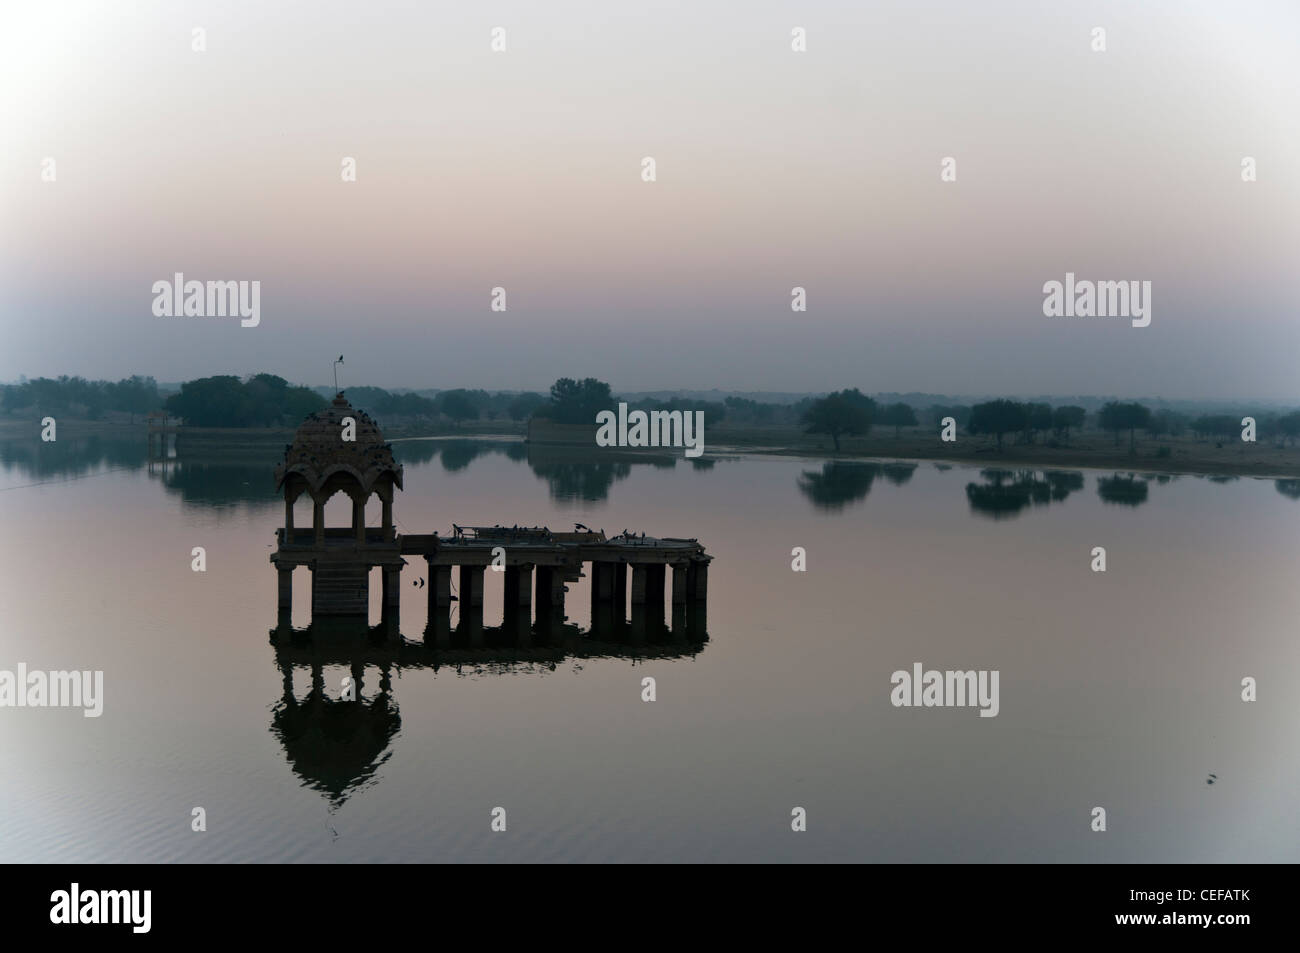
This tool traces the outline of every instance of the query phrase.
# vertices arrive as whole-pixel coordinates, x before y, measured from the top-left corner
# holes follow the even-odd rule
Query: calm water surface
[[[396,441],[406,481],[394,507],[400,533],[448,532],[451,524],[548,524],[699,538],[712,554],[705,642],[665,650],[652,644],[612,658],[586,651],[465,654],[435,666],[363,665],[363,716],[289,703],[268,632],[275,625],[276,575],[268,559],[283,510],[270,477],[277,451],[148,467],[136,442],[0,443],[1,669],[103,669],[104,715],[89,720],[76,710],[0,709],[0,861],[501,861],[505,860],[1300,861],[1300,653],[1297,636],[1300,491],[1294,482],[1031,471],[744,456],[690,460],[539,451],[509,441]],[[890,675],[918,661],[928,668],[1000,670],[1000,715],[981,719],[975,709],[893,708]],[[427,619],[419,558],[403,574],[402,634],[419,643]],[[570,622],[588,625],[586,579],[568,593]],[[308,574],[295,573],[295,624],[307,625]],[[485,620],[501,619],[501,583],[489,573]],[[348,665],[323,668],[324,693],[337,699]],[[348,523],[347,505],[337,497],[326,511],[330,526]],[[311,672],[295,669],[292,697],[306,699]],[[1108,572],[1090,572],[1092,547],[1107,548]],[[1241,701],[1241,678],[1258,679],[1258,702]],[[508,831],[489,830],[493,807],[507,808]],[[1094,806],[1107,809],[1107,833],[1089,829]],[[808,810],[807,832],[790,831],[794,806]],[[641,701],[642,677],[657,679],[657,702]],[[207,810],[208,831],[190,831],[193,807]],[[191,571],[192,547],[206,548],[207,572]],[[792,548],[807,550],[807,572],[791,572]]]

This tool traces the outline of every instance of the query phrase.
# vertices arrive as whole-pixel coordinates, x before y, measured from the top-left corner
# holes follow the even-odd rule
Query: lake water
[[[276,453],[146,466],[142,441],[61,438],[57,444],[0,443],[1,668],[103,670],[103,716],[64,709],[0,708],[0,861],[1014,861],[1300,861],[1300,705],[1298,548],[1300,492],[1294,482],[1084,472],[996,472],[930,463],[841,463],[773,456],[613,458],[536,449],[507,441],[397,441],[406,481],[394,507],[399,532],[426,533],[456,524],[541,524],[699,538],[712,556],[705,642],[632,645],[619,655],[584,651],[581,638],[564,651],[464,651],[435,665],[364,664],[359,717],[328,703],[306,706],[311,671],[294,669],[291,703],[268,634],[276,621],[276,573],[267,560],[284,511],[270,476]],[[891,674],[924,668],[999,671],[999,714],[984,719],[974,707],[894,707]],[[420,643],[427,616],[419,558],[403,574],[401,631]],[[568,594],[570,622],[588,624],[586,579]],[[324,694],[336,700],[349,665],[329,664],[321,672]],[[486,623],[501,618],[501,583],[488,573]],[[295,624],[307,625],[308,580],[295,578]],[[507,831],[491,831],[493,807],[507,809]],[[1093,547],[1106,548],[1107,572],[1092,572]],[[346,505],[331,501],[330,524],[347,524]],[[791,831],[793,808],[806,809],[807,831]],[[791,571],[793,548],[805,549],[807,572]],[[1257,679],[1258,700],[1241,700],[1245,677]],[[195,546],[206,549],[206,572],[191,571]],[[193,808],[206,811],[207,831],[191,831]],[[1094,807],[1106,809],[1106,832],[1092,831]],[[645,676],[656,679],[656,701],[641,700]]]

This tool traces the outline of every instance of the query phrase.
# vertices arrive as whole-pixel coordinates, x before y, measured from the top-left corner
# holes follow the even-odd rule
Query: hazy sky
[[[268,370],[305,384],[329,383],[331,359],[346,354],[343,381],[415,387],[545,388],[556,376],[601,376],[619,389],[868,390],[1300,398],[1295,290],[1300,248],[1300,3],[1280,2],[707,2],[167,2],[115,3],[8,2],[0,16],[0,376],[152,374],[162,380]],[[1152,324],[1135,329],[1126,318],[1045,318],[1042,285],[1070,271],[1082,279],[1152,281]],[[237,318],[154,316],[152,285],[178,272],[190,279],[261,281],[261,324],[244,329]],[[489,311],[492,287],[507,289],[508,312]],[[790,311],[793,286],[807,288],[808,312]],[[942,157],[957,159],[957,182],[940,181]],[[1241,181],[1242,157],[1257,159],[1258,182]],[[791,51],[792,28],[807,29],[807,52]],[[641,181],[642,157],[656,159],[658,181]],[[342,182],[342,157],[356,158],[357,182]],[[489,49],[495,26],[506,28],[506,52]],[[192,50],[192,28],[206,29],[206,52]],[[1106,52],[1091,50],[1096,26],[1106,28]],[[41,181],[44,159],[55,159],[56,181]]]

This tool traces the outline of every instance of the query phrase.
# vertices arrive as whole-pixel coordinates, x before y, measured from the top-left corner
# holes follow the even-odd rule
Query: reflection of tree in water
[[[55,477],[71,478],[85,476],[101,468],[137,470],[144,468],[147,462],[147,446],[143,431],[131,437],[102,435],[66,436],[61,433],[57,440],[49,442],[42,441],[37,437],[0,441],[0,465],[7,471],[15,468],[24,476],[37,479]]]
[[[920,464],[914,463],[907,463],[898,462],[881,465],[881,474],[891,483],[898,486],[905,484],[911,479]]]
[[[880,475],[882,468],[880,464],[861,462],[833,461],[822,464],[821,472],[805,471],[800,475],[798,484],[801,491],[817,508],[830,511],[836,511],[867,496],[876,477]]]
[[[717,462],[715,458],[701,456],[696,458],[691,458],[690,462],[695,470],[711,470]]]
[[[397,462],[404,464],[417,464],[430,462],[438,454],[440,447],[440,441],[415,439],[394,441],[392,445],[394,457]]]
[[[624,479],[631,473],[631,465],[627,463],[608,462],[604,463],[569,461],[540,462],[530,459],[530,465],[535,475],[547,481],[551,498],[558,502],[597,502],[606,500],[614,482]]]
[[[547,481],[551,498],[559,502],[598,502],[606,500],[614,483],[627,477],[636,463],[671,470],[679,462],[675,455],[637,452],[619,454],[594,448],[536,444],[519,441],[463,439],[403,440],[393,443],[395,456],[402,463],[424,463],[438,457],[444,469],[449,472],[464,470],[478,457],[500,453],[513,462],[527,462],[536,476]],[[698,469],[713,466],[713,461],[700,458],[691,461]]]
[[[995,519],[1016,515],[1026,507],[1064,501],[1071,493],[1081,490],[1084,485],[1084,474],[1078,471],[1052,471],[985,469],[980,472],[985,484],[968,483],[966,487],[967,498],[972,510]]]
[[[174,462],[161,469],[161,478],[167,491],[179,494],[183,502],[189,504],[213,506],[227,506],[241,502],[256,506],[271,506],[279,501],[273,481],[268,479],[267,468],[264,464],[247,463],[237,464],[193,460]]]
[[[469,440],[442,441],[441,456],[441,462],[444,469],[449,472],[455,472],[466,468],[477,457],[481,454],[487,452],[489,448],[480,443]]]
[[[1120,505],[1137,506],[1147,501],[1149,492],[1149,482],[1135,474],[1124,476],[1117,474],[1111,477],[1099,477],[1097,483],[1098,494],[1104,502]]]
[[[1291,499],[1300,499],[1300,479],[1279,479],[1275,481],[1275,487],[1278,492]]]

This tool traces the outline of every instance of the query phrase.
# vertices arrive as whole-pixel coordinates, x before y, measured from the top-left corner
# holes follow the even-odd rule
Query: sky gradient
[[[0,380],[68,374],[110,379],[141,372],[165,380],[268,370],[304,384],[329,384],[332,358],[346,354],[345,381],[407,387],[542,389],[558,376],[598,376],[624,391],[667,388],[810,391],[856,386],[866,391],[1300,398],[1294,282],[1300,238],[1300,8],[1293,3],[671,3],[139,3],[129,10],[54,1],[6,5],[0,31]],[[1126,319],[1044,318],[1042,285],[1070,271],[1081,279],[1152,281],[1152,325],[1133,329]],[[154,317],[151,285],[180,271],[188,278],[261,281],[261,325],[242,329],[237,318]],[[790,289],[805,286],[810,310],[791,313]],[[492,287],[507,288],[509,311],[489,311]],[[1241,157],[1256,157],[1259,181],[1241,182]],[[957,158],[957,182],[940,182],[942,157]],[[506,27],[507,52],[489,50],[492,27]],[[659,181],[641,181],[641,157],[655,157]],[[790,30],[807,29],[808,52],[791,52]],[[356,157],[357,182],[341,182],[342,157]],[[207,52],[191,50],[191,28],[206,28]],[[1107,51],[1091,51],[1094,26],[1106,28]],[[44,158],[56,159],[57,182],[41,181]]]

